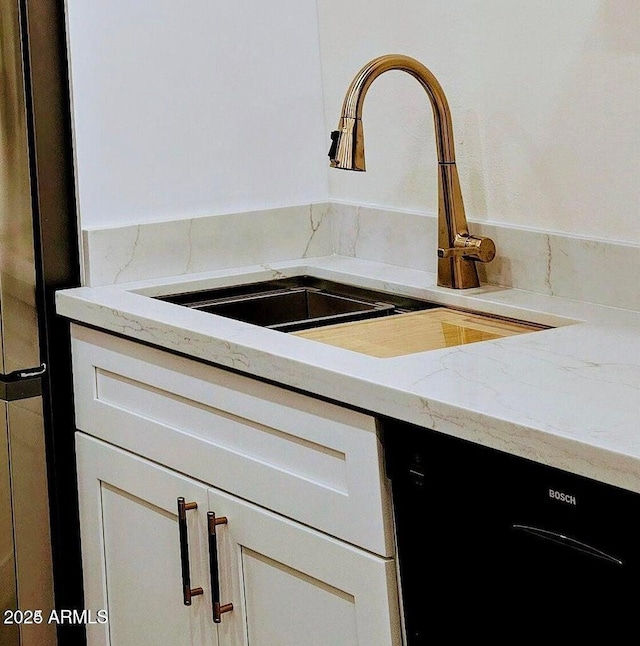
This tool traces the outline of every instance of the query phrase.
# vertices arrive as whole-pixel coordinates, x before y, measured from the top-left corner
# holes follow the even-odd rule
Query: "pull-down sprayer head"
[[[362,171],[366,170],[364,151],[364,135],[362,122],[360,118],[344,117],[340,117],[339,129],[331,133],[332,143],[331,149],[329,153],[331,167],[349,170]]]

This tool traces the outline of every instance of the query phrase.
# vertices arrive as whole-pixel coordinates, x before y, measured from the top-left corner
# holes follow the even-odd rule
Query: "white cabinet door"
[[[206,532],[207,492],[204,486],[161,467],[81,434],[77,434],[77,450],[82,548],[86,606],[96,617],[97,610],[107,610],[109,619],[105,624],[97,623],[87,626],[89,646],[211,646],[217,644],[217,632],[212,620]],[[191,588],[204,588],[204,593],[193,597],[191,606],[184,605],[177,498],[197,504],[197,508],[186,511]]]
[[[375,646],[398,646],[401,642],[394,561],[372,554],[228,494],[206,486],[128,452],[78,432],[77,447],[81,529],[86,606],[96,617],[99,610],[108,610],[109,622],[88,625],[89,646]],[[186,512],[191,588],[203,587],[203,594],[192,597],[192,606],[184,606],[177,499],[181,497],[198,506]],[[233,604],[233,610],[223,613],[219,625],[213,622],[211,560],[214,545],[218,553],[219,599],[222,605]],[[216,526],[215,537],[208,541],[208,509],[227,522]]]
[[[217,517],[226,517],[228,522],[216,528],[220,577],[220,602],[233,604],[233,610],[222,615],[218,633],[221,646],[396,646],[401,643],[394,562],[368,553],[217,490],[209,490],[209,506]]]

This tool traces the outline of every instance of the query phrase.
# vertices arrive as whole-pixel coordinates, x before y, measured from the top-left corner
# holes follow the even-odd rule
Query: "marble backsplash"
[[[640,310],[640,288],[638,284],[640,269],[640,246],[586,238],[578,238],[557,233],[469,221],[471,233],[491,237],[497,245],[497,256],[491,263],[478,265],[481,282],[628,309]],[[333,203],[330,210],[333,233],[334,253],[435,272],[437,241],[436,217],[410,212],[396,212],[370,207]]]
[[[83,231],[84,285],[99,286],[172,276],[179,276],[239,266],[267,264],[271,262],[332,254],[331,225],[329,221],[330,207],[327,203],[240,213],[218,215],[119,227],[87,229]]]
[[[436,217],[417,213],[401,212],[342,203],[323,203],[243,213],[208,216],[175,221],[85,230],[83,234],[85,285],[97,286],[204,272],[236,266],[268,264],[272,262],[337,254],[404,267],[436,272]],[[493,262],[479,267],[481,282],[640,311],[640,292],[637,275],[640,265],[640,246],[569,236],[556,233],[484,223],[470,222],[471,232],[495,239],[498,254]]]

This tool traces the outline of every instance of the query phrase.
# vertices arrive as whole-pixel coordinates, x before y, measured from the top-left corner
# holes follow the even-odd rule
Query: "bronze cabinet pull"
[[[189,555],[188,536],[186,513],[189,510],[197,509],[197,502],[192,502],[186,503],[183,497],[177,497],[178,515],[178,523],[179,527],[182,579],[183,597],[184,605],[191,606],[191,597],[203,594],[203,587],[191,588]]]
[[[207,512],[208,525],[209,545],[209,560],[212,589],[212,597],[213,619],[214,623],[221,623],[221,614],[233,610],[233,603],[220,604],[220,593],[219,566],[216,533],[216,526],[227,523],[227,517],[216,517],[214,512]]]

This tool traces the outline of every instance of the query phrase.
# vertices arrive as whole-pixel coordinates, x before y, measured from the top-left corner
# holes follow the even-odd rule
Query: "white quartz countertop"
[[[436,288],[434,274],[339,256],[322,257],[112,286],[65,290],[57,293],[57,313],[73,320],[368,411],[420,425],[622,487],[640,493],[640,312],[626,310],[495,286],[459,291]],[[386,359],[377,358],[149,298],[155,296],[305,274],[553,326],[551,330]]]

